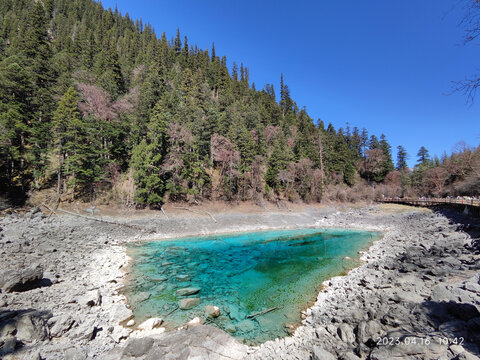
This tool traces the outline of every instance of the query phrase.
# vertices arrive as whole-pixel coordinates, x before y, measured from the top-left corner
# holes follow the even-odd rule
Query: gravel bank
[[[10,214],[0,219],[0,289],[0,357],[7,359],[185,359],[196,356],[201,359],[336,359],[430,359],[474,359],[479,355],[480,337],[480,291],[479,276],[480,260],[469,234],[445,216],[423,212],[390,212],[379,206],[339,213],[335,208],[309,208],[293,212],[223,213],[209,216],[189,212],[166,219],[162,216],[132,219],[118,218],[109,220],[126,223],[129,227],[109,224],[72,216],[48,217],[35,210],[23,216]],[[221,331],[209,326],[199,326],[173,333],[161,334],[161,328],[133,332],[126,324],[133,316],[119,292],[128,263],[123,243],[159,238],[275,228],[292,228],[305,226],[344,227],[382,231],[386,234],[363,255],[364,264],[347,275],[327,281],[314,306],[306,311],[303,323],[291,337],[265,343],[258,347],[248,348]],[[469,230],[475,236],[476,227],[471,226]]]

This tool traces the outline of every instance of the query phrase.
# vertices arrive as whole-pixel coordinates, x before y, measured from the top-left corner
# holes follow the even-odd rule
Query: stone
[[[230,323],[225,326],[225,330],[229,333],[235,333],[237,329],[236,328],[234,324],[232,323]]]
[[[95,320],[93,319],[89,319],[84,322],[79,324],[76,328],[72,329],[68,334],[69,338],[84,340],[89,341],[93,340],[95,338],[96,334],[99,330],[95,324]]]
[[[138,329],[143,330],[151,330],[160,326],[163,322],[164,321],[160,318],[151,318],[141,323],[138,327]]]
[[[181,310],[189,310],[195,307],[200,304],[200,298],[186,298],[179,301],[179,306]]]
[[[7,293],[12,292],[22,292],[30,290],[38,286],[43,277],[43,270],[41,266],[33,266],[28,268],[19,270],[6,270],[0,273],[0,288]]]
[[[10,335],[5,338],[0,339],[0,345],[2,341],[3,343],[3,344],[0,348],[0,355],[6,355],[11,353],[14,352],[16,347],[17,341],[16,337],[12,335]]]
[[[154,343],[153,339],[149,337],[142,338],[137,338],[129,339],[126,344],[122,354],[125,356],[135,357],[139,357],[143,356],[149,352],[152,347]]]
[[[186,327],[192,327],[197,326],[203,324],[203,320],[198,317],[193,318],[193,319],[186,323]]]
[[[144,359],[147,360],[170,359],[205,359],[228,360],[239,360],[244,358],[247,354],[248,347],[240,343],[223,331],[212,326],[203,325],[199,325],[180,331],[167,333],[156,339],[152,348]]]
[[[137,330],[132,332],[129,336],[129,338],[138,338],[151,337],[155,337],[164,333],[165,333],[166,329],[163,327],[155,327],[157,328],[146,330]]]
[[[220,316],[221,314],[220,308],[216,307],[218,306],[206,305],[208,306],[205,306],[204,310],[208,317],[216,318]]]
[[[375,320],[372,320],[368,321],[362,321],[358,324],[357,333],[357,338],[359,343],[364,343],[368,341],[370,339],[374,339],[378,337],[381,333],[382,332],[382,328],[379,322]]]
[[[85,306],[91,307],[96,306],[100,306],[102,301],[102,296],[99,290],[95,290],[97,291],[92,291],[88,292],[77,301],[80,305]]]
[[[65,315],[61,315],[50,318],[48,322],[48,326],[50,327],[50,333],[51,337],[60,337],[70,330],[75,321],[73,319],[70,315],[66,314]]]
[[[247,314],[239,309],[237,306],[231,305],[229,307],[228,305],[228,310],[227,312],[230,319],[238,322],[244,320],[247,316]]]
[[[176,295],[179,296],[187,296],[196,294],[200,292],[202,290],[199,288],[194,287],[190,287],[188,288],[183,288],[176,291]]]
[[[125,322],[129,320],[133,317],[133,312],[124,305],[122,304],[114,304],[113,308],[111,312],[111,321],[117,323],[121,323]]]
[[[64,360],[86,360],[87,358],[86,354],[80,349],[76,348],[69,348],[71,349],[67,349],[64,354]]]
[[[130,320],[126,323],[127,328],[128,327],[131,327],[135,325],[135,321],[132,319]]]
[[[353,330],[353,328],[349,325],[345,323],[343,323],[338,327],[337,332],[340,338],[343,342],[351,344],[355,342],[355,336]]]
[[[361,360],[361,358],[356,355],[352,352],[346,352],[344,353],[343,353],[339,356],[339,360]]]
[[[131,297],[132,304],[133,303],[139,303],[148,300],[151,296],[152,295],[148,292],[140,292],[135,294]]]
[[[19,316],[16,320],[16,336],[18,340],[26,342],[30,342],[43,341],[49,337],[47,323],[37,312],[32,312]]]
[[[255,325],[254,325],[253,321],[249,320],[250,319],[246,319],[241,321],[236,324],[237,331],[239,331],[245,333],[252,331],[255,329]]]
[[[337,360],[337,357],[327,351],[323,348],[319,346],[314,346],[312,350],[312,360]]]
[[[190,280],[190,276],[188,275],[178,275],[177,274],[176,279],[179,281],[183,282],[188,281]]]

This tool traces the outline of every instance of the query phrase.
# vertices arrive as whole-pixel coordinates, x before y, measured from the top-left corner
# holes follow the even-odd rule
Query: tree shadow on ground
[[[480,355],[480,313],[477,307],[473,304],[450,301],[448,302],[444,301],[440,302],[427,300],[421,304],[421,312],[426,316],[428,323],[436,329],[435,336],[440,344],[461,345],[468,351],[477,356]]]
[[[468,234],[469,234],[472,240],[470,250],[476,254],[480,254],[480,218],[475,217],[446,207],[439,207],[435,209],[435,212],[440,214],[444,216],[450,220],[450,222],[457,224],[457,231],[463,231]]]
[[[48,319],[52,317],[52,313],[49,311],[41,311],[34,309],[20,309],[16,310],[0,309],[0,358],[4,355],[17,353],[28,348],[28,346],[22,339],[18,339],[19,335],[25,336],[26,332],[39,341],[42,341],[48,338],[48,330],[47,323]],[[13,339],[13,345],[8,344],[8,338]]]

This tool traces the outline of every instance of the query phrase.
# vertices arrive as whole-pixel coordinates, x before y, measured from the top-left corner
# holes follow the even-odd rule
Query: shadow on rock
[[[480,355],[480,313],[477,306],[471,304],[452,301],[444,301],[440,302],[434,301],[425,301],[421,306],[431,325],[435,327],[436,331],[434,335],[439,343],[454,345],[460,345],[473,354]]]
[[[39,311],[32,309],[23,309],[21,310],[0,310],[0,355],[10,354],[20,350],[29,344],[43,341],[49,338],[49,329],[47,323],[48,319],[52,317],[51,311]]]
[[[470,250],[476,254],[480,254],[480,219],[448,208],[438,208],[434,211],[446,217],[452,222],[457,224],[457,231],[463,231],[468,234],[469,234],[472,240]]]

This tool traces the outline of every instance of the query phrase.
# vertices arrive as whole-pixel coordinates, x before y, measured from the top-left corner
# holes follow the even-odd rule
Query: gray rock
[[[200,303],[200,298],[186,298],[179,301],[179,306],[181,310],[187,310],[191,309],[196,306]]]
[[[131,297],[131,301],[134,303],[139,303],[148,300],[151,296],[152,295],[148,292],[140,292],[138,293],[137,293],[132,296]]]
[[[128,340],[123,351],[123,356],[138,357],[145,355],[152,347],[155,341],[151,338],[147,337],[145,338],[134,338]]]
[[[239,331],[245,333],[252,331],[255,329],[255,325],[254,325],[253,321],[246,319],[237,323],[236,326],[237,331]]]
[[[16,337],[12,335],[0,339],[0,355],[6,355],[11,353],[14,352],[16,347],[17,341]]]
[[[144,360],[154,360],[163,359],[167,360],[182,359],[204,359],[227,360],[239,360],[244,358],[247,353],[247,346],[241,344],[222,330],[211,326],[200,325],[188,329],[171,333],[166,333],[161,337],[155,340],[153,347],[146,356]]]
[[[17,339],[21,341],[28,342],[42,341],[48,338],[49,335],[46,321],[36,312],[32,312],[20,316],[16,319],[16,323],[15,325],[17,330],[16,335]]]
[[[3,291],[7,292],[21,292],[30,290],[38,285],[39,281],[43,278],[43,270],[41,266],[35,266],[24,269],[18,270],[6,270],[0,273],[0,287]]]
[[[341,340],[345,342],[345,343],[352,344],[355,342],[355,335],[351,326],[345,323],[343,323],[338,327],[337,332]]]
[[[64,360],[85,360],[88,358],[87,357],[83,350],[76,348],[69,348],[71,349],[67,349],[64,354]]]
[[[314,346],[312,352],[312,360],[337,360],[337,357],[332,354],[321,347],[319,346]]]
[[[83,306],[93,307],[94,306],[100,306],[102,301],[102,296],[99,290],[95,290],[97,291],[92,291],[88,292],[83,296],[79,298],[78,303]]]
[[[75,322],[71,316],[67,314],[64,315],[56,316],[49,319],[48,324],[50,328],[50,333],[51,337],[60,337],[70,330],[70,329],[74,323]]]
[[[176,291],[176,295],[179,296],[187,296],[196,294],[200,292],[202,290],[199,288],[194,287],[190,287],[188,288],[183,288]]]
[[[382,330],[381,326],[379,322],[375,320],[372,320],[368,321],[363,321],[358,324],[357,333],[357,339],[359,343],[364,343],[368,341],[369,339],[373,338],[373,339],[381,334]]]
[[[220,316],[221,315],[221,311],[220,310],[217,306],[207,305],[204,309],[208,317],[210,317],[215,318]]]
[[[111,312],[111,321],[115,323],[120,323],[125,322],[129,320],[133,317],[133,312],[124,305],[122,304],[114,304],[112,309]]]
[[[190,276],[188,275],[178,275],[177,274],[176,279],[179,281],[183,282],[188,281],[190,280]]]

